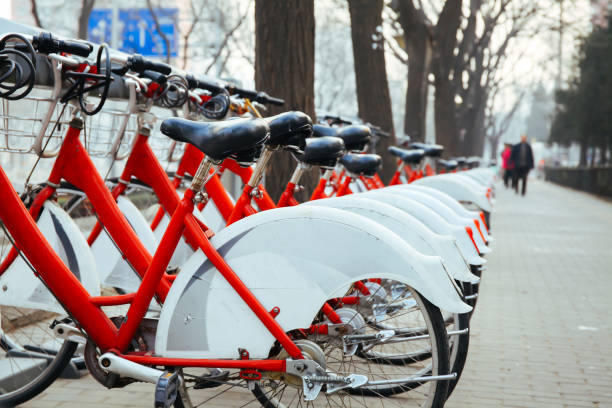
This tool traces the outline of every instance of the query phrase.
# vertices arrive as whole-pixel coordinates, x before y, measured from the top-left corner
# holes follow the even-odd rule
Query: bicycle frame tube
[[[137,138],[130,156],[120,178],[124,184],[134,177],[144,182],[152,188],[161,205],[168,214],[172,214],[180,203],[180,199],[175,186],[170,180],[160,164],[148,143],[148,135],[141,131]],[[199,232],[204,232],[208,237],[212,236],[212,231],[203,224],[198,221],[199,227],[199,231],[188,227],[184,233],[187,242],[195,248],[196,236]]]
[[[349,187],[350,184],[353,179],[353,177],[347,174],[338,189],[336,195],[338,197],[349,194],[353,194]]]
[[[228,220],[233,209],[234,205],[222,185],[218,176],[215,176],[208,181],[206,187],[207,191],[225,220]],[[179,180],[187,173],[194,175],[199,164],[205,155],[195,147],[188,145],[179,164],[176,175]],[[244,184],[248,184],[254,170],[250,167],[242,167],[234,159],[225,159],[217,171],[221,174],[226,169],[239,176]],[[275,204],[261,183],[258,188],[261,193],[261,197],[252,197],[262,211],[263,210],[275,208]],[[224,189],[222,194],[220,188]]]
[[[379,187],[376,183],[373,178],[366,178],[365,176],[361,175],[360,174],[359,178],[362,182],[368,191],[369,190],[373,190],[379,188]]]
[[[170,181],[150,147],[148,143],[148,129],[143,128],[137,136],[133,147],[124,169],[119,179],[119,183],[112,189],[112,195],[114,199],[124,192],[132,177],[134,177],[148,184],[153,190],[161,205],[160,211],[163,217],[164,209],[168,214],[172,214],[176,209],[180,201],[175,185]],[[197,249],[197,240],[195,236],[202,231],[208,238],[213,235],[212,231],[197,219],[197,223],[189,223],[187,227],[183,232],[186,241],[194,250]],[[92,231],[88,240],[91,245],[96,237],[103,227],[99,221]],[[170,275],[164,277],[168,279]]]
[[[46,186],[37,194],[32,203],[29,210],[32,217],[37,220],[43,205],[46,200],[51,197],[55,190],[51,186]],[[4,259],[0,265],[0,276],[6,271],[15,260],[18,256],[18,252],[15,247],[11,247],[11,248]]]
[[[136,234],[117,206],[115,199],[108,189],[79,139],[80,129],[83,122],[77,119],[72,121],[64,139],[63,143],[48,180],[51,185],[57,185],[64,179],[82,190],[90,200],[99,220],[136,272],[142,277],[152,261],[152,256],[141,243]],[[170,287],[170,282],[162,281],[157,292],[160,302],[164,300]]]
[[[276,206],[279,207],[294,206],[299,204],[294,197],[294,193],[299,182],[304,172],[309,166],[304,165],[300,163],[296,168],[292,176],[285,189],[281,195],[278,202]]]
[[[335,171],[330,169],[327,169],[320,178],[319,181],[310,198],[310,201],[325,198],[331,197],[325,193],[325,189],[329,184],[333,187],[335,182],[336,182],[338,177]]]
[[[175,211],[158,250],[153,257],[147,269],[139,289],[134,296],[125,296],[121,299],[131,303],[126,320],[118,330],[99,307],[104,304],[103,297],[91,297],[58,257],[38,229],[33,219],[17,195],[3,170],[0,167],[0,190],[5,198],[0,209],[0,218],[5,224],[9,232],[47,286],[78,323],[102,350],[116,350],[121,352],[126,350],[148,308],[162,278],[173,251],[168,249],[175,247],[185,226],[193,223],[193,190],[188,190]],[[223,259],[208,240],[204,236],[197,244],[208,258],[267,328],[293,358],[303,358],[300,351],[274,319]],[[216,360],[189,360],[173,359],[175,365],[225,366]],[[112,299],[111,304],[119,303]],[[78,133],[78,129],[70,133]]]
[[[100,309],[89,302],[90,296],[73,274],[67,268],[50,246],[36,225],[34,220],[17,195],[2,168],[0,166],[0,190],[4,199],[0,207],[0,218],[15,241],[16,245],[26,256],[40,277],[59,301],[64,306],[101,348],[108,349],[113,347],[112,337],[117,335],[118,330],[106,315]]]
[[[377,187],[375,188],[380,188],[385,187],[385,185],[378,174],[377,172],[372,179],[374,184]]]

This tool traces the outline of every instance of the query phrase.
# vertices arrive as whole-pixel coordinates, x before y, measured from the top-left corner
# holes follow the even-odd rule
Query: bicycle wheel
[[[61,319],[60,315],[46,310],[12,306],[0,305],[0,407],[13,406],[20,404],[36,396],[48,387],[63,371],[70,361],[77,347],[77,343],[56,339],[50,326],[54,319]],[[12,245],[4,229],[0,227],[0,259],[3,259]]]
[[[3,352],[0,361],[0,407],[14,406],[25,402],[41,393],[59,377],[70,362],[78,346],[76,342],[57,340],[49,327],[55,315],[45,311],[2,306],[0,310],[2,321],[0,346]]]
[[[248,407],[263,406],[269,408],[298,407],[441,407],[444,403],[448,384],[445,380],[426,381],[421,377],[448,373],[448,343],[443,319],[439,310],[415,291],[418,307],[402,316],[403,321],[423,327],[430,334],[420,339],[386,345],[376,345],[387,355],[393,355],[392,347],[405,353],[405,348],[424,348],[419,342],[429,342],[431,351],[428,359],[412,365],[398,365],[380,364],[358,355],[346,353],[338,341],[328,338],[311,337],[296,339],[296,344],[308,358],[316,361],[329,372],[339,375],[361,374],[378,383],[349,391],[346,389],[327,395],[325,385],[315,401],[305,401],[300,378],[288,376],[281,373],[262,373],[262,380],[248,382],[239,378],[238,371],[226,372],[223,378],[208,380],[199,384],[201,370],[187,369],[182,372],[184,380],[175,407],[194,407],[205,403],[214,404],[215,399],[221,399],[225,405]],[[275,350],[270,358],[287,358],[286,352]],[[324,313],[320,313],[312,324],[319,324],[327,321]],[[356,330],[361,335],[374,329]],[[385,380],[400,380],[392,384],[385,384]],[[414,383],[419,383],[420,387],[414,388]],[[295,337],[301,334],[292,333]]]
[[[317,400],[305,404],[301,389],[276,379],[267,379],[256,384],[252,390],[258,401],[265,407],[282,407],[301,406],[324,407],[364,407],[427,407],[442,406],[445,400],[448,385],[447,380],[428,380],[432,376],[444,375],[449,373],[448,342],[442,316],[438,309],[415,291],[411,290],[411,295],[416,304],[409,310],[384,318],[385,323],[411,331],[403,338],[390,338],[380,342],[357,343],[359,349],[369,348],[367,353],[359,352],[349,353],[341,342],[325,339],[317,341],[323,351],[327,370],[340,375],[359,374],[368,377],[368,384],[355,389],[347,388],[335,394],[320,394]],[[429,349],[428,359],[410,359],[410,364],[390,364],[386,361],[369,358],[373,355],[388,358],[401,357],[405,360],[417,350]],[[373,338],[369,334],[379,333],[379,330],[366,323],[355,330],[356,336]]]
[[[450,372],[456,374],[456,379],[449,380],[448,399],[458,382],[466,362],[469,346],[469,332],[465,333],[456,333],[449,335],[449,358]],[[417,361],[425,361],[431,357],[431,351],[426,348],[421,350],[415,350],[410,353],[403,355],[399,354],[390,356],[379,353],[374,353],[368,352],[363,354],[363,358],[368,358],[376,362],[396,365],[411,364]],[[464,314],[455,314],[445,319],[446,327],[448,332],[462,332],[469,327],[469,313]],[[423,334],[427,333],[424,330]]]
[[[451,368],[451,372],[456,373],[457,377],[453,380],[449,381],[449,385],[447,395],[447,399],[451,395],[458,383],[466,363],[469,346],[469,330],[468,332],[449,336],[449,344]],[[452,326],[454,330],[462,331],[469,328],[470,313],[465,313],[463,314],[457,314],[453,315],[453,322]]]
[[[463,370],[467,356],[469,344],[469,334],[466,330],[469,326],[469,314],[443,314],[446,329],[449,334],[449,358],[450,372],[456,374],[456,378],[449,380],[449,389],[447,399],[454,388]],[[383,280],[382,285],[371,284],[369,288],[372,292],[370,296],[376,296],[377,292],[382,292],[384,297],[394,299],[386,304],[379,302],[377,306],[378,310],[387,309],[388,315],[396,315],[410,309],[417,302],[412,297],[412,293],[408,287],[404,285],[392,284]],[[404,353],[397,353],[391,354],[375,350],[366,351],[359,353],[362,357],[381,364],[403,365],[426,361],[431,358],[431,349],[426,346],[420,349],[414,348]],[[398,325],[396,321],[389,320],[389,316],[382,317],[380,314],[370,317],[370,325],[379,330],[411,330],[414,336],[427,335],[427,329],[423,327],[406,328]],[[422,385],[422,383],[405,384],[404,389],[390,390],[390,392],[402,392]],[[395,308],[392,303],[404,305],[399,308]],[[428,371],[427,375],[432,374]]]

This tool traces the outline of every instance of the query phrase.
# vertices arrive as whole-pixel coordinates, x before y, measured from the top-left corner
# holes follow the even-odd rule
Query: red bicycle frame
[[[149,260],[140,286],[136,293],[118,296],[91,296],[57,256],[37,227],[34,220],[17,195],[4,171],[0,167],[0,189],[4,198],[0,211],[0,218],[13,238],[18,249],[24,253],[39,276],[68,312],[102,351],[112,351],[128,359],[142,364],[176,366],[188,366],[254,369],[285,371],[285,360],[237,361],[202,359],[170,359],[126,352],[128,346],[145,314],[154,295],[163,286],[165,270],[186,226],[196,222],[193,215],[195,190],[188,189],[176,207],[166,231],[157,250],[151,259],[147,252],[140,254],[142,263]],[[73,120],[49,180],[50,184],[58,184],[61,173],[86,192],[103,198],[96,209],[100,217],[118,214],[132,235],[125,239],[137,238],[115,204],[110,193],[101,179],[86,188],[81,183],[89,180],[85,174],[93,164],[78,139],[79,128],[78,121]],[[274,319],[273,315],[267,311],[211,244],[201,229],[195,236],[199,248],[271,333],[293,358],[303,358],[301,352]],[[102,310],[101,306],[130,304],[124,324],[118,329]],[[69,156],[74,160],[81,172],[71,170],[66,161]],[[201,167],[211,166],[209,161]]]

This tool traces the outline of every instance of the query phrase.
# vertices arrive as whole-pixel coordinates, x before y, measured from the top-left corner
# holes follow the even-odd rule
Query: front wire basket
[[[0,103],[0,152],[41,155],[45,157],[53,157],[58,153],[74,107],[70,104],[65,106],[52,97],[52,89],[36,87],[26,98],[13,101],[2,99]],[[103,108],[97,115],[84,117],[85,123],[81,136],[81,140],[90,155],[94,157],[113,157],[120,160],[128,155],[138,130],[138,115],[128,112],[126,100],[107,100]],[[163,119],[173,116],[173,112],[169,109],[154,106],[149,113],[140,114],[150,117],[146,120],[154,124],[150,139],[150,145],[162,163],[179,160],[184,149],[181,143],[177,144],[160,133],[159,125]],[[88,97],[88,103],[96,104],[98,102],[96,97]]]
[[[61,145],[63,133],[65,133],[70,116],[70,108],[63,109],[63,105],[59,104],[56,99],[52,98],[51,89],[41,88],[36,88],[27,96],[18,100],[12,100],[1,99],[0,104],[0,151],[15,153],[36,153],[42,139],[47,145],[46,152],[57,152]],[[55,131],[47,142],[49,134],[54,127]]]

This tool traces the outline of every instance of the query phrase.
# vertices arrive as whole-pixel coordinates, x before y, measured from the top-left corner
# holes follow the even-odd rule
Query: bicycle
[[[15,193],[3,171],[0,178],[0,188],[7,193],[8,201],[2,207],[2,219],[12,238],[29,260],[42,279],[70,312],[90,339],[89,356],[89,363],[95,362],[96,351],[93,343],[102,351],[116,349],[120,355],[103,354],[98,362],[111,371],[117,370],[114,374],[125,374],[146,381],[159,380],[163,373],[128,363],[128,361],[167,366],[203,366],[241,369],[247,381],[261,381],[261,376],[249,371],[255,369],[283,371],[288,366],[293,375],[300,371],[293,371],[294,364],[282,359],[258,361],[188,359],[163,357],[152,357],[127,351],[131,340],[154,295],[164,283],[165,263],[170,260],[171,252],[167,250],[157,250],[148,267],[139,290],[134,294],[114,296],[91,297],[48,246],[29,214]],[[285,349],[288,355],[295,358],[300,357],[300,350],[278,325],[265,308],[252,297],[248,289],[227,265],[210,244],[206,236],[200,235],[198,245],[232,285],[264,324],[270,329],[272,334]],[[181,202],[181,206],[174,212],[169,228],[163,238],[161,247],[169,247],[178,242],[185,224],[194,223],[191,213],[196,195],[195,190],[199,189],[211,165],[211,160],[223,159],[207,149],[209,160],[205,159]],[[314,383],[317,393],[324,384],[329,392],[338,391],[342,388],[334,387],[339,377],[332,377],[318,370],[317,366],[307,361],[305,369],[307,374],[297,377],[306,379],[301,384]],[[118,305],[130,303],[127,319],[117,331],[116,322],[111,321],[101,310],[102,306]],[[246,135],[258,141],[266,134],[266,127],[255,122],[240,124],[247,127]],[[58,335],[65,331],[75,338],[82,336],[82,331],[66,323],[59,323],[53,327]],[[435,385],[436,390],[430,397],[437,401],[443,393],[443,378],[433,378],[428,383]],[[378,226],[365,222],[370,234],[380,235],[378,241],[390,243],[389,238],[380,239],[387,233]],[[122,379],[115,375],[102,376],[107,385],[122,385]],[[248,224],[257,225],[255,219],[270,217],[269,212],[259,217],[251,217]],[[93,191],[102,196],[111,197],[110,193],[97,187]],[[342,218],[340,213],[326,214],[328,223],[332,223],[336,216]],[[428,326],[428,338],[434,336],[434,328],[431,323],[425,322]],[[431,354],[440,358],[442,367],[445,352],[441,351]],[[317,396],[306,387],[301,392],[310,397]],[[161,323],[164,318],[164,311],[173,308],[164,303]],[[167,384],[182,387],[177,379]],[[236,358],[237,348],[231,351],[231,356]],[[172,293],[181,292],[173,284]],[[189,274],[182,274],[183,280],[190,279]],[[447,337],[439,336],[441,346]],[[227,124],[227,130],[239,124]],[[338,287],[353,285],[347,281]],[[257,385],[254,389],[259,389],[259,400],[263,394]],[[246,223],[236,223],[237,227],[244,227]],[[440,367],[434,363],[432,373]],[[272,217],[279,223],[278,213]],[[357,381],[363,381],[362,377],[352,377]],[[317,354],[311,343],[303,348],[310,347]],[[429,378],[417,378],[420,383]],[[244,145],[245,140],[241,138],[239,144]],[[337,284],[344,281],[336,277]],[[25,228],[20,228],[20,223],[25,223]],[[416,292],[412,297],[421,298]],[[267,357],[260,352],[256,356]],[[456,308],[461,301],[455,300]],[[69,132],[68,138],[76,132]],[[291,311],[290,302],[286,308]],[[139,343],[137,347],[147,347]],[[404,379],[399,383],[410,382]],[[299,212],[292,210],[294,216]],[[163,298],[163,292],[157,296]],[[377,387],[381,384],[369,384]],[[423,302],[425,308],[430,307]],[[185,390],[181,388],[183,397]],[[245,153],[241,150],[235,153]],[[307,211],[312,216],[312,210]],[[166,316],[173,314],[169,311]]]

